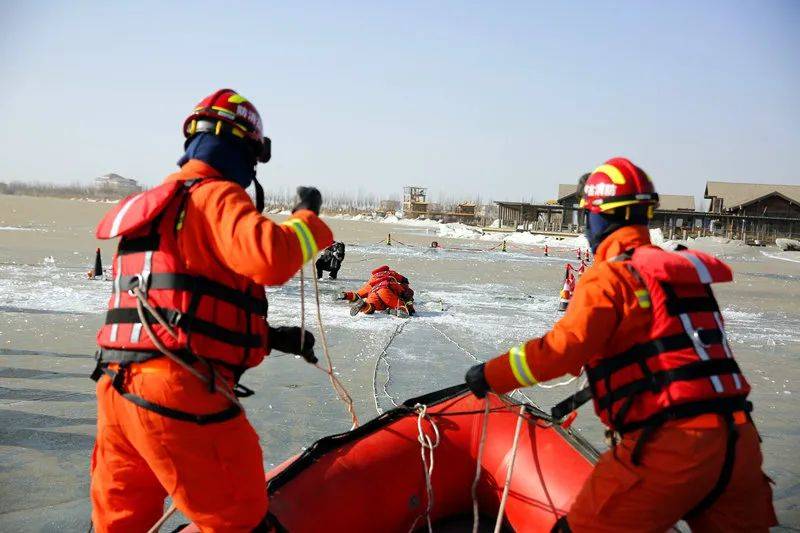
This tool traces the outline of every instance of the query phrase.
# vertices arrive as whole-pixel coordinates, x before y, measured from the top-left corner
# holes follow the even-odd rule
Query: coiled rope
[[[441,441],[440,434],[438,427],[434,420],[427,413],[427,406],[423,404],[416,404],[414,407],[418,415],[417,420],[418,438],[425,479],[427,502],[424,516],[426,520],[429,533],[433,532],[431,517],[431,513],[434,501],[434,490],[432,484],[432,475],[434,468],[434,451],[439,445]],[[423,429],[423,420],[427,420],[433,431],[434,435],[432,439]],[[424,515],[420,515],[414,521],[409,529],[409,533],[413,532],[418,521]]]

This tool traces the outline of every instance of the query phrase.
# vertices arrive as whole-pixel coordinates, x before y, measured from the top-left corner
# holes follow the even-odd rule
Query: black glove
[[[312,211],[318,215],[322,204],[322,196],[319,190],[314,187],[305,187],[301,186],[297,188],[297,194],[299,201],[292,210],[292,213],[301,209],[307,209]]]
[[[280,327],[274,328],[269,326],[269,343],[271,348],[285,353],[299,355],[309,363],[316,364],[318,360],[314,353],[315,338],[312,333],[307,330],[305,332],[305,340],[302,353],[300,349],[301,341],[301,327]]]
[[[465,379],[467,385],[474,395],[479,398],[484,398],[491,389],[487,381],[486,380],[484,370],[485,364],[479,364],[470,368],[466,374]]]

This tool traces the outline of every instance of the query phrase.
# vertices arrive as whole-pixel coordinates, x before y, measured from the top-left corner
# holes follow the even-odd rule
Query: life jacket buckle
[[[616,447],[617,443],[621,440],[621,435],[618,431],[611,429],[605,429],[605,442],[607,446],[612,447]]]
[[[704,341],[703,338],[703,333],[707,330],[702,328],[697,328],[692,331],[692,336],[699,344],[705,348],[711,347],[711,344]]]
[[[178,327],[178,326],[183,315],[180,311],[175,310],[174,312],[170,313],[169,314],[168,321],[169,325],[173,327],[173,328]]]
[[[134,291],[136,289],[146,297],[148,289],[149,281],[149,276],[146,276],[140,273],[132,277],[128,290],[128,294],[133,297],[135,296]]]

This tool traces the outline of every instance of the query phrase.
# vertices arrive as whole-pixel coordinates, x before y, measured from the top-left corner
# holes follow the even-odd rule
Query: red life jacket
[[[235,286],[214,281],[185,268],[178,245],[178,235],[183,223],[186,203],[191,192],[211,180],[195,180],[191,182],[169,182],[124,200],[108,213],[97,227],[96,234],[99,239],[121,238],[113,262],[113,289],[105,322],[97,335],[100,361],[124,363],[140,362],[162,355],[142,327],[137,310],[137,299],[130,291],[137,286],[145,293],[149,303],[160,311],[179,336],[175,339],[147,312],[148,320],[156,336],[165,347],[192,362],[199,359],[229,367],[237,377],[247,368],[258,364],[267,353],[267,301],[264,288],[237,274]]]
[[[372,276],[368,283],[374,289],[377,285],[386,280],[390,279],[397,282],[402,286],[403,290],[399,292],[397,291],[392,291],[394,292],[405,301],[413,300],[414,292],[410,287],[408,278],[391,269],[386,265],[374,269],[371,273]]]
[[[666,251],[654,246],[643,246],[610,261],[624,261],[629,270],[642,281],[648,291],[636,291],[641,307],[652,307],[652,321],[647,340],[620,353],[603,353],[593,357],[585,367],[589,387],[558,404],[553,410],[553,417],[560,418],[592,397],[597,415],[612,430],[623,433],[646,427],[654,428],[671,419],[687,418],[706,413],[729,414],[736,411],[749,411],[749,404],[745,400],[750,388],[732,355],[717,302],[710,287],[712,283],[732,281],[732,272],[728,266],[714,257],[694,250]]]

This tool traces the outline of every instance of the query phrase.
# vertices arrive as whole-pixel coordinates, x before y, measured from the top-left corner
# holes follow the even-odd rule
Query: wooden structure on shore
[[[730,213],[718,213],[698,211],[657,209],[650,227],[660,228],[666,238],[672,239],[705,236],[718,236],[734,239],[740,239],[746,242],[767,243],[781,237],[792,238],[800,237],[800,216],[795,217],[759,216]],[[495,202],[498,206],[500,227],[531,232],[580,234],[584,231],[584,214],[575,204],[566,206],[558,204],[535,204],[520,202]]]
[[[405,218],[424,218],[428,217],[429,211],[429,203],[427,200],[427,188],[418,186],[404,186],[403,209],[403,214]]]

